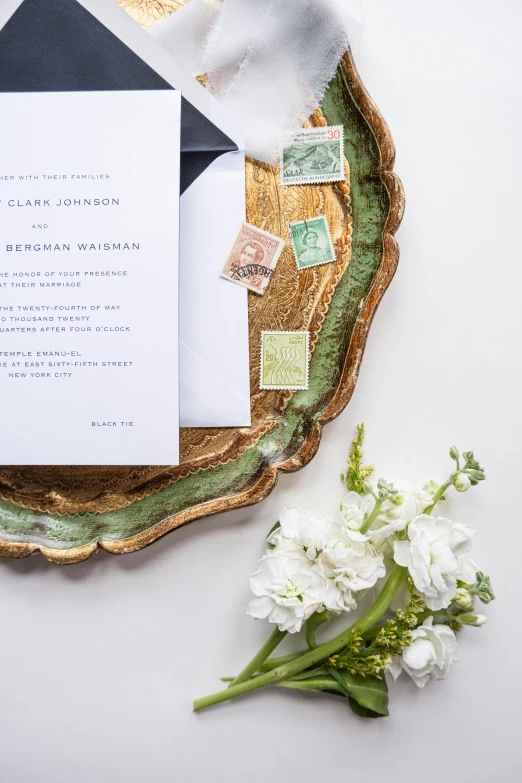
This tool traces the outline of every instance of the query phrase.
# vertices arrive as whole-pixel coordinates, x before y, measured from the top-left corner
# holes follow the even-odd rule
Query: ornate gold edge
[[[384,231],[382,260],[373,285],[359,316],[351,338],[340,381],[332,400],[314,426],[306,441],[295,455],[286,461],[270,466],[254,484],[235,495],[217,499],[189,509],[163,521],[143,533],[126,540],[98,542],[67,550],[54,549],[30,543],[13,543],[0,539],[0,557],[23,558],[39,552],[51,562],[58,564],[74,564],[88,559],[100,549],[115,554],[131,553],[147,546],[168,533],[197,519],[237,508],[256,504],[268,496],[275,486],[280,472],[295,472],[308,464],[318,449],[324,425],[336,418],[347,405],[354,391],[371,324],[378,306],[396,271],[399,258],[399,248],[394,236],[400,225],[404,211],[405,199],[402,183],[393,170],[395,155],[395,146],[388,126],[363,84],[350,51],[343,56],[343,66],[350,80],[353,92],[360,109],[370,126],[377,140],[381,157],[381,176],[390,196],[390,208]]]

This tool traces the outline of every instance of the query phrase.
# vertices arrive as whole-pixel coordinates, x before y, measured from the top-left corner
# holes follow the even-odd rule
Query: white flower
[[[458,558],[466,553],[471,546],[471,539],[474,529],[469,526],[453,523],[449,520],[441,517],[435,518],[425,515],[419,515],[408,525],[408,541],[394,541],[394,556],[395,562],[408,568],[411,577],[418,591],[424,595],[427,607],[433,610],[445,608],[450,604],[456,593],[457,586],[456,582],[458,571]]]
[[[322,578],[324,587],[323,600],[325,609],[334,614],[347,613],[357,608],[356,602],[352,593],[349,589],[343,589],[334,577],[326,577],[325,572],[320,565],[318,571]]]
[[[458,473],[455,478],[453,483],[455,488],[459,492],[464,492],[470,489],[471,485],[470,477],[464,473]]]
[[[344,512],[337,523],[327,518],[317,518],[312,514],[297,507],[285,508],[279,518],[280,525],[269,537],[269,543],[276,547],[260,562],[261,568],[251,579],[252,588],[258,597],[250,606],[249,613],[258,617],[267,616],[274,622],[280,623],[280,608],[282,598],[294,597],[293,587],[288,594],[286,581],[283,590],[271,577],[281,578],[280,572],[273,574],[274,566],[270,564],[270,576],[265,573],[270,558],[281,558],[291,583],[298,577],[300,589],[303,578],[312,580],[299,600],[299,607],[295,602],[296,619],[300,620],[300,624],[311,614],[306,607],[306,602],[316,605],[321,604],[317,611],[324,609],[336,614],[351,611],[357,607],[353,592],[369,589],[385,574],[383,558],[359,531],[348,525],[362,525],[365,517],[374,504],[373,498],[364,498],[352,491],[346,497],[342,507]],[[290,566],[284,561],[295,559],[299,564],[292,566],[292,574],[288,573]],[[273,610],[273,602],[277,604],[277,609]],[[272,603],[266,601],[267,596]]]
[[[260,568],[250,577],[250,586],[256,597],[251,601],[247,609],[247,614],[257,619],[267,619],[271,622],[277,624],[280,630],[295,633],[300,631],[303,623],[316,611],[323,611],[324,585],[319,575],[307,558],[270,553],[259,561]]]
[[[384,520],[385,524],[379,529],[372,531],[372,537],[379,538],[387,538],[395,532],[404,530],[408,523],[421,514],[433,501],[432,497],[423,490],[416,492],[399,492],[394,502],[388,500],[383,504]]]
[[[340,529],[337,537],[333,536],[317,559],[317,566],[322,576],[333,581],[342,592],[355,592],[368,589],[374,586],[379,579],[386,575],[383,558],[368,541],[354,541],[349,534],[343,535],[344,530]]]
[[[456,522],[453,525],[453,537],[455,554],[459,557],[467,554],[471,548],[472,539],[476,532],[476,528],[474,526],[462,523]]]
[[[316,518],[312,513],[295,506],[286,508],[280,513],[279,520],[280,526],[269,536],[268,541],[276,547],[278,551],[288,554],[303,555],[314,561],[319,551],[324,547],[327,536],[333,524],[329,518]]]
[[[372,511],[375,505],[375,498],[371,495],[360,496],[356,491],[350,491],[343,499],[340,506],[341,519],[348,528],[353,531],[360,531],[366,519]]]
[[[453,663],[457,660],[455,654],[457,647],[455,633],[448,627],[444,625],[433,625],[433,617],[428,617],[422,625],[412,631],[412,644],[403,651],[402,655],[393,657],[388,668],[394,680],[404,671],[411,676],[417,686],[422,689],[429,679],[444,679]]]
[[[476,584],[476,575],[479,570],[479,567],[469,555],[465,554],[458,557],[457,570],[457,578],[466,583],[472,585]]]

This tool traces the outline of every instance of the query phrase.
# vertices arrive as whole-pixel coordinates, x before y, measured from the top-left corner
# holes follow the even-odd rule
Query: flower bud
[[[486,604],[495,599],[495,595],[491,585],[490,578],[482,572],[477,572],[476,577],[476,582],[475,591],[482,603]]]
[[[487,620],[487,616],[480,614],[463,614],[456,617],[459,622],[466,625],[470,625],[476,627],[480,627],[485,624]]]
[[[451,445],[449,453],[450,457],[454,460],[458,460],[459,458],[459,453],[456,447]]]
[[[468,473],[470,477],[476,481],[481,481],[485,479],[485,475],[484,471],[470,468],[471,469],[467,469],[467,473]]]
[[[458,473],[455,477],[453,482],[455,489],[459,492],[464,492],[468,490],[471,486],[471,482],[469,476],[464,473]]]
[[[455,603],[456,603],[465,610],[469,610],[473,608],[473,599],[471,595],[467,589],[461,587],[457,589],[456,595],[454,599]]]

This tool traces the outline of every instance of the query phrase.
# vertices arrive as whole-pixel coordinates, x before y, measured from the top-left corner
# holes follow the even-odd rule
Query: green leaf
[[[361,707],[372,712],[376,713],[380,716],[385,716],[389,715],[388,706],[389,701],[387,684],[385,679],[380,680],[371,676],[354,675],[346,670],[337,670],[332,667],[327,667],[330,673],[344,689],[349,697],[351,697]]]
[[[376,718],[383,717],[383,715],[361,706],[357,701],[350,696],[348,696],[348,703],[353,712],[357,715],[362,718]]]
[[[367,718],[383,717],[388,715],[388,694],[386,682],[372,677],[364,678],[335,670],[328,666],[328,671],[321,666],[288,680],[277,682],[279,687],[308,692],[321,692],[339,697],[346,698],[352,711],[360,717]]]
[[[270,530],[266,537],[268,539],[274,531],[278,529],[281,526],[279,521],[277,521]],[[276,545],[269,543],[268,546],[270,549],[274,549]]]

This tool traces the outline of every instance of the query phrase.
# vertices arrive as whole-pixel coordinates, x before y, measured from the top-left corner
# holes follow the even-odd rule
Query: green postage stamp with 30
[[[303,128],[284,138],[282,145],[280,157],[280,176],[282,185],[298,185],[341,181],[345,179],[344,154],[344,139],[343,126]]]
[[[263,331],[261,337],[260,378],[260,389],[275,389],[302,390],[308,388],[309,342],[309,333],[305,331]]]

